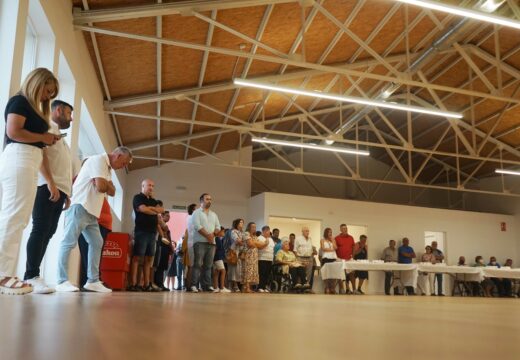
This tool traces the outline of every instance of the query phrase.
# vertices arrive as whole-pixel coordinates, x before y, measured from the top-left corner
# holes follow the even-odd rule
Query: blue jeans
[[[58,285],[68,280],[68,265],[70,252],[74,249],[78,241],[80,234],[82,234],[88,244],[88,261],[87,276],[89,284],[99,280],[99,267],[103,242],[98,223],[96,217],[88,213],[82,205],[74,204],[69,210],[65,212],[65,226],[64,237],[60,246],[58,261]]]
[[[182,256],[177,256],[176,259],[176,264],[177,288],[182,289],[183,285],[183,270],[184,268]]]
[[[209,287],[212,286],[212,269],[214,256],[216,248],[215,244],[211,244],[204,242],[198,242],[194,244],[194,263],[192,277],[192,286],[197,286],[200,279],[201,286],[203,290],[208,290]],[[201,275],[201,269],[202,271],[202,278]]]

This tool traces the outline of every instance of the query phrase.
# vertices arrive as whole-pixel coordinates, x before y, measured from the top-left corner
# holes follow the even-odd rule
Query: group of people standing
[[[107,219],[101,215],[107,196],[115,196],[115,187],[111,180],[111,171],[125,167],[133,160],[130,150],[124,147],[118,147],[112,153],[92,156],[85,160],[79,172],[75,173],[69,147],[63,137],[67,135],[59,131],[69,128],[72,120],[73,107],[68,103],[55,99],[59,92],[59,82],[52,72],[44,68],[37,68],[27,75],[18,93],[9,99],[4,114],[6,123],[5,140],[6,146],[0,157],[0,184],[2,195],[2,204],[0,214],[0,294],[16,295],[30,293],[51,293],[55,291],[80,291],[68,281],[68,261],[71,250],[75,247],[81,234],[86,244],[82,247],[86,261],[86,283],[81,285],[88,291],[110,292],[99,279],[99,269],[103,240],[98,219]],[[49,242],[56,230],[61,213],[65,211],[65,230],[63,239],[60,244],[58,267],[58,284],[55,290],[47,285],[40,273],[40,266]],[[31,217],[32,210],[33,226],[27,245],[27,260],[24,281],[14,275],[23,232]]]

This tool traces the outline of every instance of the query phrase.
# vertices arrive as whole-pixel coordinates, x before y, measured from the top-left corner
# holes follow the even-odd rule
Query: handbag
[[[238,262],[238,257],[236,251],[230,248],[226,254],[226,262],[231,265],[236,265]]]

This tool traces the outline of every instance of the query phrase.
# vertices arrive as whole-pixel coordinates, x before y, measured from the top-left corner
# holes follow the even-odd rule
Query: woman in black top
[[[44,68],[39,68],[32,71],[25,79],[20,91],[8,101],[5,111],[6,130],[5,134],[6,146],[0,157],[0,187],[2,191],[2,204],[0,214],[0,294],[24,294],[32,291],[31,286],[22,282],[14,276],[17,259],[23,231],[30,217],[36,194],[38,173],[43,159],[43,147],[55,144],[61,137],[48,132],[49,128],[50,101],[58,95],[59,87],[58,81],[51,71]]]

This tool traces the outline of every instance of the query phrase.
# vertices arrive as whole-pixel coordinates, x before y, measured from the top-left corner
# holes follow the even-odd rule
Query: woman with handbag
[[[259,283],[258,260],[258,247],[264,245],[258,241],[256,234],[256,224],[253,222],[249,222],[246,228],[245,237],[245,244],[242,251],[243,251],[242,273],[243,293],[252,293],[251,285],[256,285]]]
[[[225,245],[226,249],[227,277],[230,289],[235,292],[240,292],[239,285],[242,281],[242,262],[239,257],[240,251],[243,247],[244,243],[244,234],[243,230],[244,224],[244,219],[235,219],[232,224],[232,228],[230,231],[230,243]]]

